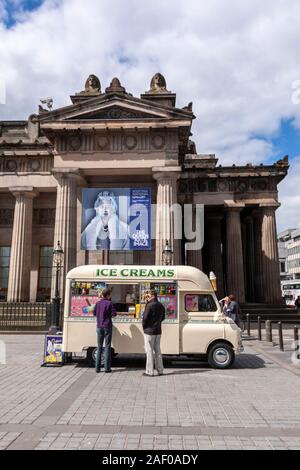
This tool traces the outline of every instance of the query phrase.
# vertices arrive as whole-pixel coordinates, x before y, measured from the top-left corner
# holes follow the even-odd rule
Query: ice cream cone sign
[[[217,292],[217,279],[215,274],[211,270],[209,277],[211,284],[215,292],[216,290]]]

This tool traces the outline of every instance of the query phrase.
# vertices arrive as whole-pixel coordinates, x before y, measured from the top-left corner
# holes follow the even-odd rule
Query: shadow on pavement
[[[270,363],[268,361],[268,363],[258,354],[252,354],[242,353],[241,355],[237,356],[237,357],[232,367],[232,369],[252,369],[263,368],[267,366],[265,365]]]
[[[213,370],[206,361],[202,360],[198,357],[189,358],[187,357],[182,357],[164,356],[163,360],[165,371],[165,375],[188,374],[199,372],[208,372]],[[145,355],[119,355],[112,360],[112,368],[123,368],[118,370],[118,372],[133,370],[144,370],[146,364]],[[254,369],[266,367],[266,364],[260,354],[251,354],[243,353],[237,357],[231,369]],[[85,358],[74,358],[72,364],[82,368],[92,368]],[[168,369],[172,369],[172,372],[168,372]]]

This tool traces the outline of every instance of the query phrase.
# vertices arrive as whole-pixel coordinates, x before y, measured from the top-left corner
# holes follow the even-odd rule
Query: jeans
[[[146,374],[150,375],[154,375],[154,366],[158,373],[159,374],[163,374],[163,364],[161,352],[160,347],[160,343],[161,335],[150,335],[144,334],[145,344],[146,358]]]
[[[105,371],[109,371],[111,367],[111,349],[112,329],[110,328],[98,328],[96,329],[97,333],[97,337],[98,345],[96,360],[96,371],[100,371],[101,367],[101,358],[103,347],[103,343],[105,337],[105,354],[104,365]]]

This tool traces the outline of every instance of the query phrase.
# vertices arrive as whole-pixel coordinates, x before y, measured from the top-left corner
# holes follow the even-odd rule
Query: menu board
[[[71,305],[70,316],[83,316],[87,317],[89,316],[93,316],[93,307],[99,299],[98,296],[93,296],[83,295],[81,296],[72,296],[71,299]]]
[[[93,308],[97,301],[99,300],[98,293],[106,287],[106,284],[103,282],[89,282],[73,281],[71,284],[71,295],[70,316],[75,317],[93,317]]]
[[[141,291],[140,296],[141,300],[140,309],[140,317],[142,317],[147,303],[150,299],[150,291],[155,290],[158,296],[158,300],[164,305],[165,309],[166,319],[173,319],[177,318],[177,306],[176,287],[176,283],[142,283],[141,286]]]
[[[43,365],[61,365],[63,364],[63,360],[62,345],[63,339],[62,335],[46,335],[45,337],[44,352],[44,358],[42,366]]]
[[[175,319],[176,317],[176,296],[174,295],[164,295],[162,296],[158,296],[158,300],[164,305],[165,309],[166,320],[167,319]]]

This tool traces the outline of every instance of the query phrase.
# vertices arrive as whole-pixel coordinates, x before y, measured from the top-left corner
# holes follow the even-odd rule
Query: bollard
[[[266,336],[266,341],[268,342],[272,342],[272,322],[270,320],[266,320],[265,324]]]
[[[284,351],[283,335],[282,324],[281,322],[278,322],[278,326],[279,342],[280,350],[283,351]]]
[[[258,340],[261,341],[262,339],[261,324],[261,317],[259,316],[257,317],[258,329]]]
[[[295,324],[294,326],[294,334],[295,350],[297,359],[299,359],[300,358],[299,351],[299,341],[298,328]]]
[[[251,336],[250,325],[250,316],[249,312],[246,316],[247,320],[247,335],[250,336]]]

